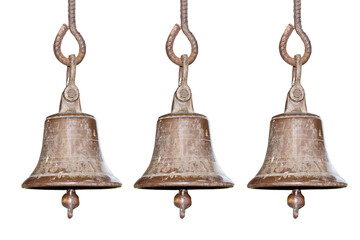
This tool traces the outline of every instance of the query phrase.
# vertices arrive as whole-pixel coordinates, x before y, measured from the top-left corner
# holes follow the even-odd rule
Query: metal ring
[[[62,63],[67,66],[70,66],[70,62],[69,58],[65,57],[61,51],[61,47],[62,41],[69,28],[66,24],[64,24],[59,31],[55,39],[54,45],[53,47],[56,58]],[[77,65],[81,63],[84,58],[86,54],[86,46],[85,41],[80,33],[74,28],[70,28],[71,33],[75,38],[78,43],[79,47],[79,52],[76,58],[76,63]]]
[[[166,52],[170,60],[174,63],[179,66],[182,66],[182,59],[176,56],[176,55],[173,50],[173,48],[174,42],[180,30],[183,32],[189,41],[191,45],[191,53],[189,57],[188,56],[188,61],[189,65],[193,63],[195,60],[198,54],[198,46],[197,41],[195,37],[189,29],[188,24],[188,1],[186,0],[180,0],[181,6],[181,27],[177,24],[175,25],[170,33],[166,43]]]
[[[289,55],[287,51],[287,43],[294,29],[295,29],[297,33],[300,37],[304,44],[305,48],[305,49],[304,53],[301,59],[301,64],[304,65],[309,59],[311,55],[312,49],[311,43],[309,38],[305,32],[303,31],[301,21],[301,0],[294,0],[294,22],[295,28],[293,25],[289,24],[284,32],[279,45],[280,54],[284,61],[293,66],[296,67],[296,60]]]
[[[167,40],[166,47],[166,52],[170,60],[174,63],[179,66],[182,66],[182,59],[176,56],[176,55],[173,50],[174,42],[181,28],[177,23],[173,28]],[[189,65],[193,63],[197,57],[198,53],[198,46],[197,41],[194,35],[187,29],[185,32],[183,29],[183,32],[186,36],[190,42],[191,46],[191,53],[188,59],[189,63]]]
[[[284,61],[291,65],[295,67],[296,66],[296,62],[294,58],[289,55],[287,51],[287,43],[294,29],[295,29],[293,25],[289,24],[284,33],[282,37],[280,42],[279,47],[280,54]],[[306,34],[302,29],[296,29],[297,34],[299,35],[303,42],[304,43],[305,49],[304,53],[301,59],[302,59],[302,65],[303,65],[308,61],[310,57],[312,52],[312,48],[310,40]]]

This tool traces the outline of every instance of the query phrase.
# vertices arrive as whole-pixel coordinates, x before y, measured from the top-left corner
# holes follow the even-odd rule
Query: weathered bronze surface
[[[90,115],[82,113],[59,113],[48,117],[45,122],[43,144],[41,154],[37,166],[29,178],[21,185],[25,188],[46,189],[61,189],[102,188],[112,188],[121,186],[119,180],[115,178],[106,165],[103,159],[99,145],[95,118]]]
[[[166,189],[177,189],[182,188],[191,189],[214,188],[223,188],[232,187],[233,183],[225,175],[216,162],[213,152],[211,144],[208,120],[205,116],[194,113],[172,113],[160,117],[157,124],[157,128],[154,151],[149,167],[144,174],[135,184],[135,188]]]
[[[334,169],[328,158],[324,143],[324,134],[320,117],[316,115],[307,113],[285,113],[273,117],[271,121],[269,139],[266,157],[262,167],[254,179],[249,182],[248,187],[253,188],[268,189],[292,189],[296,188],[303,189],[334,188],[339,188],[347,186],[345,182]]]

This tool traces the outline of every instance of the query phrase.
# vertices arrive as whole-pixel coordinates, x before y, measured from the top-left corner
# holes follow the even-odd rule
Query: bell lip
[[[275,183],[267,182],[262,182],[265,180],[262,178],[258,178],[256,177],[250,181],[247,186],[247,187],[251,189],[272,190],[289,190],[298,188],[303,189],[331,189],[344,188],[348,185],[342,178],[338,177],[339,179],[336,181],[322,181],[318,179],[307,180],[301,181],[276,182]]]
[[[105,189],[120,188],[122,185],[120,181],[116,182],[101,183],[91,182],[59,182],[37,183],[26,183],[34,179],[30,177],[22,184],[22,188],[29,189],[50,190],[54,190],[75,189]]]
[[[235,186],[232,180],[225,176],[222,176],[223,180],[201,179],[191,179],[187,180],[185,179],[182,181],[176,181],[178,182],[172,181],[166,182],[163,177],[156,177],[152,178],[142,177],[134,184],[134,188],[141,189],[163,190],[184,189],[218,189],[231,188]]]
[[[134,184],[134,188],[138,189],[149,190],[169,190],[188,189],[196,190],[205,189],[225,189],[234,187],[234,183],[229,183],[222,185],[197,185],[191,182],[179,182],[181,183],[173,184],[162,184],[161,186],[158,184]]]
[[[83,117],[95,119],[96,118],[92,115],[85,113],[58,113],[54,114],[47,116],[46,120],[52,119],[63,118],[74,117],[74,118],[78,117],[82,117],[83,119]]]
[[[276,119],[289,118],[293,118],[297,117],[301,118],[302,117],[304,118],[309,117],[314,118],[321,119],[320,116],[316,115],[317,114],[307,113],[299,113],[294,112],[290,113],[284,113],[278,114],[272,117],[272,120]]]
[[[207,117],[205,115],[197,113],[167,113],[169,114],[165,114],[159,117],[159,120],[162,119],[160,120],[165,119],[178,118],[182,117],[181,118],[185,117],[192,118],[203,118],[207,120]]]
[[[67,177],[55,178],[52,176],[47,176],[37,177],[31,176],[24,181],[21,188],[30,189],[42,189],[47,190],[60,189],[58,190],[65,189],[72,189],[70,188],[79,189],[99,189],[118,188],[122,186],[121,182],[114,176],[114,175],[110,174],[105,176],[99,177],[94,176],[84,177],[75,175],[71,177]]]

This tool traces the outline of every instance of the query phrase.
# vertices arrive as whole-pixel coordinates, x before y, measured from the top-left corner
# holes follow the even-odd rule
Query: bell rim
[[[221,185],[215,185],[217,184],[211,185],[195,185],[194,183],[190,182],[180,182],[182,183],[172,184],[162,184],[161,186],[158,184],[142,184],[138,185],[136,184],[135,183],[134,188],[138,189],[147,190],[172,190],[185,189],[198,190],[205,189],[203,190],[210,189],[208,190],[215,189],[225,189],[234,187],[234,183],[229,183]]]
[[[273,183],[269,182],[261,182],[265,179],[256,177],[250,181],[247,186],[247,187],[251,189],[276,190],[289,190],[297,188],[304,189],[332,189],[343,188],[347,187],[348,184],[340,177],[336,177],[338,178],[337,180],[327,181],[314,178],[305,179],[304,181],[293,181],[289,180],[282,182],[277,182]],[[271,181],[269,178],[266,180]]]
[[[258,190],[291,190],[295,189],[312,190],[324,190],[339,189],[346,188],[347,186],[347,184],[346,184],[342,186],[305,186],[301,185],[283,186],[268,186],[254,187],[250,187],[248,186],[249,189]]]
[[[77,181],[71,182],[66,182],[50,183],[52,182],[44,183],[25,183],[30,180],[32,179],[28,178],[22,185],[22,188],[27,189],[51,190],[55,190],[74,189],[103,189],[120,188],[122,185],[120,181],[116,182],[101,183],[91,182],[75,182]]]
[[[122,186],[122,184],[115,176],[111,175],[100,177],[88,177],[74,176],[70,178],[69,177],[57,178],[55,180],[53,176],[44,176],[39,178],[31,176],[24,181],[21,188],[30,189],[45,189],[43,190],[50,189],[69,189],[73,188],[78,189],[101,189],[114,188],[118,188]]]
[[[166,182],[163,177],[155,177],[151,178],[142,177],[134,184],[134,188],[141,189],[151,189],[155,190],[157,189],[161,190],[178,189],[184,189],[182,188],[191,189],[218,189],[231,188],[235,186],[232,180],[225,176],[219,176],[223,180],[218,180],[202,178],[186,179],[179,181],[170,181]]]

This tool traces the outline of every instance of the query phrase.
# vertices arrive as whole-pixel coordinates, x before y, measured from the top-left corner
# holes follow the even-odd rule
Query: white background
[[[81,203],[69,221],[60,201],[64,191],[23,190],[20,186],[36,166],[42,144],[43,124],[46,116],[57,112],[61,94],[65,86],[66,67],[57,61],[53,54],[52,45],[59,27],[67,21],[67,1],[29,0],[1,0],[0,5],[1,35],[0,39],[1,119],[1,148],[0,201],[1,209],[0,239],[230,239],[358,239],[360,183],[359,169],[360,125],[359,102],[360,2],[355,0],[334,1],[322,0],[303,0],[303,28],[312,41],[313,53],[310,60],[303,68],[302,82],[307,95],[308,111],[322,116],[328,154],[336,170],[349,184],[347,189],[302,191],[307,201],[297,220],[292,219],[292,210],[285,204],[289,191],[264,191],[247,189],[246,185],[261,167],[266,151],[270,118],[284,110],[286,96],[291,84],[291,67],[282,60],[278,52],[278,42],[287,25],[293,22],[293,0],[270,1],[266,0],[225,0],[189,1],[189,27],[198,40],[200,52],[195,62],[189,69],[189,84],[192,89],[195,111],[209,117],[213,146],[218,162],[224,171],[236,184],[233,189],[190,191],[194,203],[183,220],[178,217],[178,210],[173,204],[174,191],[155,191],[134,189],[133,184],[143,173],[151,160],[157,117],[170,111],[173,94],[177,86],[178,68],[165,55],[165,42],[174,24],[180,22],[179,0],[96,1],[77,0],[77,27],[87,42],[87,54],[83,62],[78,66],[76,82],[80,90],[83,112],[95,115],[97,119],[102,151],[108,166],[123,184],[123,188],[112,190],[78,190]],[[181,32],[175,44],[175,52],[179,55],[190,52],[190,46]],[[291,55],[303,52],[303,44],[295,33],[290,39],[288,50]],[[63,50],[66,55],[79,51],[76,42],[68,32],[63,44]]]

